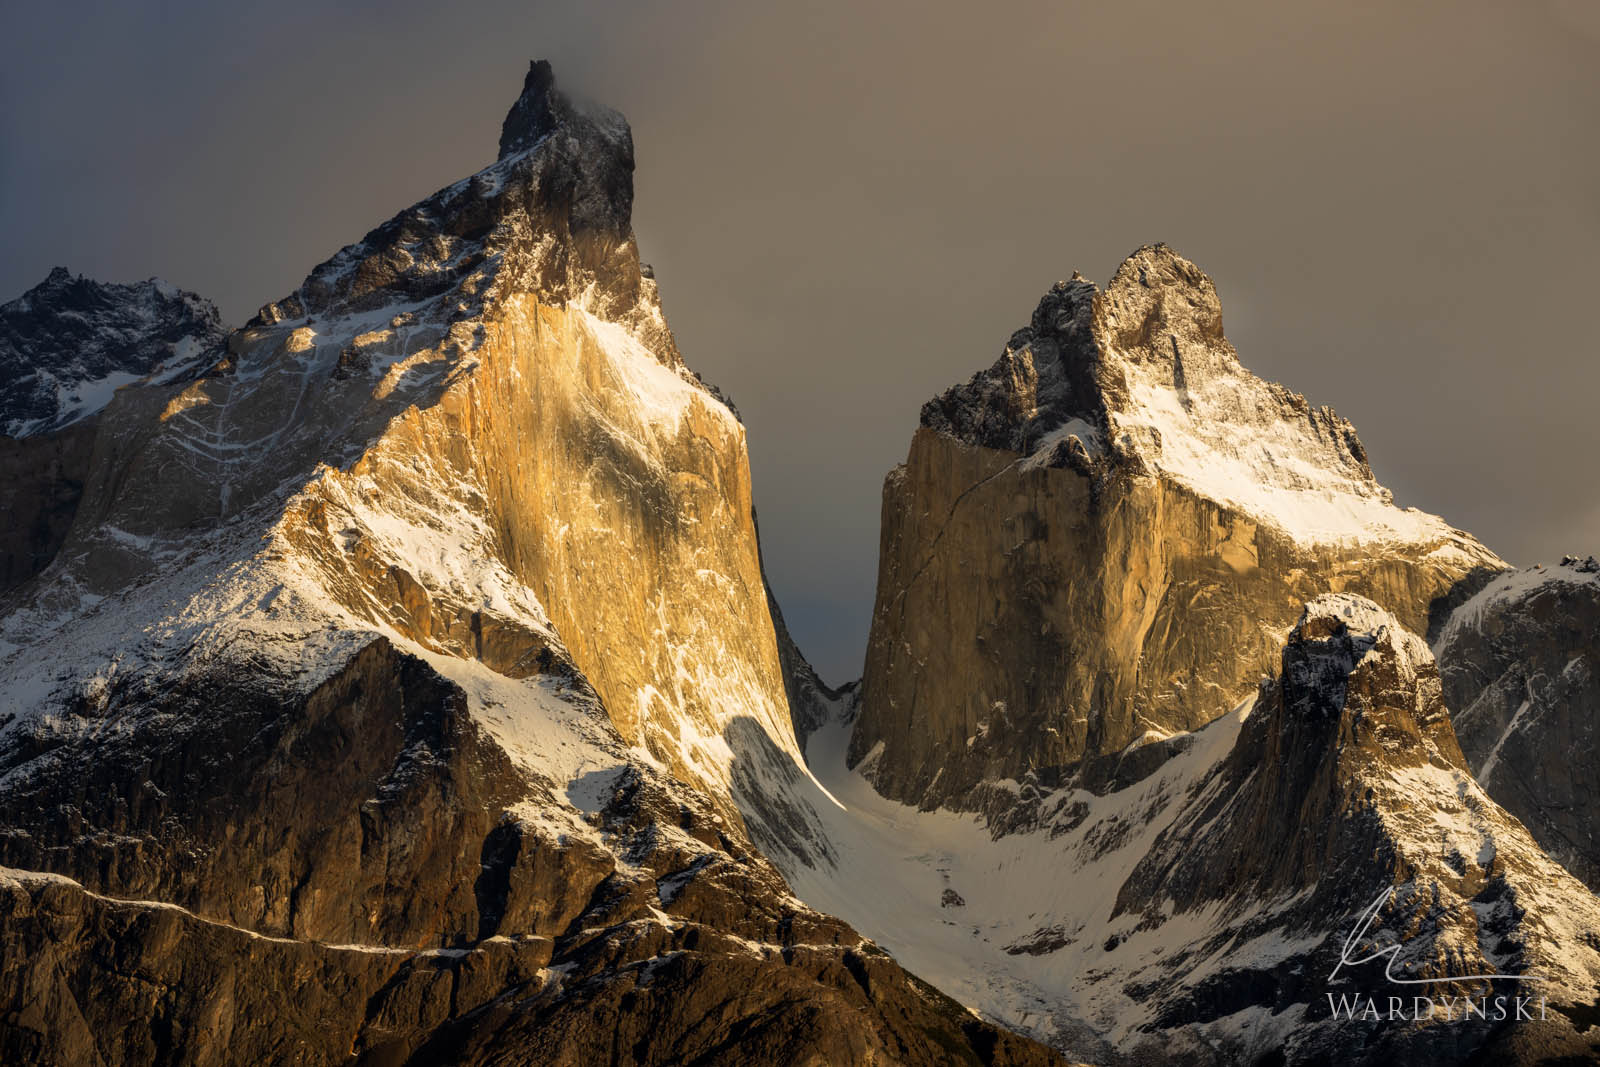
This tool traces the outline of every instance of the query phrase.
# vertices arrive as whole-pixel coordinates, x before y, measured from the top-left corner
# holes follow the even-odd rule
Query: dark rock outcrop
[[[788,630],[778,603],[769,584],[766,588],[768,606],[774,627],[787,700],[796,737],[803,751],[806,741],[813,732],[835,718],[847,714],[852,706],[857,683],[849,681],[836,690],[823,682],[797,645]]]
[[[1498,577],[1451,615],[1435,645],[1455,730],[1479,784],[1502,806],[1522,821],[1549,853],[1593,889],[1600,889],[1600,817],[1594,801],[1600,794],[1600,562],[1570,556],[1554,567],[1534,567]]]
[[[0,437],[0,482],[3,486],[6,521],[0,527],[0,596],[23,583],[48,566],[65,540],[78,507],[89,468],[99,419],[92,415],[57,431],[33,434],[19,439]]]
[[[152,378],[167,386],[194,378],[219,357],[225,332],[215,307],[193,293],[180,291],[156,279],[129,285],[101,284],[57,267],[41,283],[17,299],[0,306],[0,514],[0,596],[34,576],[52,560],[67,537],[88,477],[100,414],[120,386]]]
[[[138,675],[87,691],[56,720],[23,722],[8,733],[0,764],[0,865],[64,874],[103,894],[175,903],[207,917],[268,935],[329,942],[431,947],[468,942],[480,929],[479,901],[474,896],[486,841],[504,810],[533,788],[473,722],[460,689],[380,637],[304,698],[285,691],[263,676],[241,677],[236,666],[175,681],[158,673]]]
[[[1045,1048],[988,1026],[905,972],[843,924],[795,905],[774,872],[755,856],[720,850],[710,810],[684,807],[639,781],[620,790],[603,818],[615,827],[626,866],[601,870],[554,853],[543,860],[587,885],[574,908],[536,935],[509,923],[500,934],[457,948],[426,951],[269,938],[168,905],[102,897],[58,876],[0,869],[0,1058],[48,1067],[88,1065],[280,1063],[373,1065],[494,1063],[517,1067],[604,1064],[1058,1063]],[[664,839],[657,825],[680,827],[685,843]]]
[[[114,687],[76,709],[76,722],[12,739],[0,802],[0,927],[0,1054],[40,1064],[293,1062],[470,1063],[1057,1062],[1044,1048],[996,1030],[913,978],[842,922],[808,910],[702,796],[641,769],[618,776],[587,827],[517,813],[560,809],[545,784],[519,770],[474,724],[461,689],[380,639],[304,699],[244,679],[206,678],[169,693]]]
[[[211,302],[156,279],[133,284],[106,284],[72,274],[58,266],[38,285],[17,299],[0,306],[0,434],[14,438],[58,429],[102,409],[116,387],[154,374],[171,383],[199,374],[218,355],[226,330]]]
[[[1216,932],[1177,955],[1176,966],[1232,945],[1295,945],[1299,951],[1235,951],[1201,980],[1147,981],[1160,1029],[1210,1023],[1255,1006],[1287,1020],[1303,1004],[1303,1022],[1287,1032],[1288,1062],[1386,1063],[1531,1062],[1562,1054],[1586,1060],[1600,1054],[1600,1037],[1582,1019],[1600,978],[1600,946],[1587,931],[1600,917],[1600,903],[1546,856],[1521,825],[1493,803],[1471,779],[1443,702],[1438,670],[1425,644],[1369,600],[1340,593],[1313,600],[1288,639],[1278,677],[1266,680],[1231,754],[1191,790],[1192,803],[1162,834],[1119,891],[1116,914],[1138,916],[1140,930],[1208,915],[1221,918]],[[1533,1018],[1495,1021],[1439,1012],[1400,1026],[1331,1017],[1331,997],[1390,997],[1533,997]]]

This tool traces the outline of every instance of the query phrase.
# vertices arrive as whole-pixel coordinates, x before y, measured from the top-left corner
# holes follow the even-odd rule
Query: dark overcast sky
[[[215,299],[233,324],[294,287],[313,265],[390,214],[492,160],[500,121],[532,56],[551,58],[559,78],[626,112],[637,142],[636,227],[687,361],[734,396],[748,424],[758,506],[772,579],[799,642],[834,682],[858,674],[874,587],[881,477],[903,457],[922,401],[992,361],[1048,285],[1077,269],[1102,283],[1136,245],[1163,239],[1211,273],[1220,288],[1228,333],[1247,366],[1351,417],[1398,500],[1441,513],[1517,563],[1600,549],[1600,350],[1594,312],[1600,298],[1600,5],[1591,0],[1291,3],[788,3],[387,3],[5,4],[0,17],[0,295],[20,294],[56,264],[109,281],[158,275]]]

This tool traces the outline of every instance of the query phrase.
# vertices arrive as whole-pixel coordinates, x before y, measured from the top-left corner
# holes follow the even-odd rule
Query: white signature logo
[[[1346,965],[1354,966],[1370,962],[1381,957],[1388,957],[1383,976],[1391,983],[1406,985],[1424,985],[1447,982],[1502,979],[1516,981],[1544,981],[1539,976],[1493,973],[1441,976],[1430,978],[1409,978],[1396,975],[1394,969],[1404,945],[1399,943],[1382,948],[1374,947],[1367,955],[1351,955],[1359,950],[1359,945],[1376,919],[1378,912],[1395,896],[1395,889],[1391,886],[1382,891],[1364,913],[1345,941],[1338,961],[1328,977],[1331,982]]]

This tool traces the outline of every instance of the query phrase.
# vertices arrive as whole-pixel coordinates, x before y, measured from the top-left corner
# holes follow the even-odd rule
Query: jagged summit
[[[555,90],[555,79],[553,70],[548,60],[533,60],[530,64],[522,92],[504,119],[499,145],[499,155],[501,159],[529,148],[564,120],[567,102]]]
[[[95,414],[106,405],[117,388],[157,373],[163,382],[175,382],[197,373],[215,356],[226,331],[214,304],[156,278],[130,284],[107,284],[73,274],[59,265],[38,285],[0,308],[0,435],[17,438],[58,429]]]
[[[1080,276],[1057,284],[1041,299],[1029,325],[1013,334],[997,363],[923,407],[922,425],[972,444],[1023,453],[1039,463],[1101,473],[1113,469],[1165,475],[1215,502],[1236,508],[1306,544],[1394,541],[1421,543],[1455,538],[1456,532],[1432,515],[1395,507],[1392,496],[1375,478],[1354,426],[1327,407],[1313,407],[1299,394],[1259,378],[1243,367],[1223,331],[1221,305],[1214,283],[1199,268],[1164,244],[1142,246],[1124,261],[1103,291]]]
[[[329,319],[352,339],[388,316],[404,316],[408,324],[432,323],[445,327],[478,316],[517,293],[536,292],[550,302],[578,304],[603,318],[623,324],[666,365],[678,369],[683,364],[661,312],[656,282],[641,264],[631,225],[634,159],[631,132],[621,114],[599,106],[575,103],[559,90],[548,62],[538,61],[531,65],[525,87],[506,117],[498,160],[393,217],[315,268],[292,295],[262,308],[247,329],[319,320],[318,333],[330,335]]]
[[[521,93],[504,118],[499,145],[499,159],[504,159],[528,150],[545,137],[563,128],[582,135],[598,135],[612,142],[619,156],[632,160],[631,132],[625,119],[619,112],[592,101],[574,98],[559,87],[551,64],[545,60],[533,60],[530,65]]]
[[[1050,431],[1071,426],[1080,438],[1097,444],[1105,428],[1104,408],[1095,378],[1099,355],[1090,335],[1093,305],[1100,290],[1076,272],[1070,281],[1056,283],[1039,302],[1028,324],[1012,334],[996,364],[924,404],[920,424],[942,434],[988,448],[1030,453]]]
[[[1278,687],[1281,692],[1282,718],[1273,728],[1285,732],[1274,754],[1284,768],[1299,754],[1309,754],[1315,761],[1350,758],[1354,746],[1366,748],[1373,757],[1400,766],[1429,764],[1466,773],[1467,768],[1443,701],[1438,669],[1426,643],[1405,628],[1394,615],[1363,596],[1329,592],[1310,601],[1287,639]]]
[[[1220,717],[1251,691],[1307,602],[1328,591],[1368,595],[1415,632],[1427,633],[1480,577],[1507,567],[1491,550],[1438,517],[1395,506],[1347,420],[1245,370],[1225,336],[1217,288],[1198,267],[1164,245],[1150,245],[1129,256],[1103,291],[1080,276],[1053,285],[992,366],[926,404],[905,464],[886,479],[878,590],[851,756],[885,794],[909,803],[993,809],[1010,805],[1011,782],[1061,783],[1078,775],[1100,786],[1149,769],[1170,737]]]

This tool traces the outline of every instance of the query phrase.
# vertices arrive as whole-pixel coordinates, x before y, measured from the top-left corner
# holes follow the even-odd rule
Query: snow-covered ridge
[[[1396,507],[1391,493],[1351,460],[1351,452],[1338,441],[1339,421],[1328,408],[1286,419],[1276,407],[1280,393],[1245,371],[1201,383],[1191,370],[1187,387],[1176,387],[1158,371],[1131,362],[1126,369],[1131,404],[1109,414],[1119,448],[1144,458],[1150,466],[1201,495],[1275,527],[1305,544],[1348,544],[1376,541],[1416,544],[1469,541],[1440,518],[1417,509]]]
[[[103,410],[118,388],[148,379],[157,384],[168,384],[194,377],[217,359],[226,330],[213,304],[156,278],[132,284],[102,284],[57,267],[36,287],[0,308],[0,434],[14,438],[60,429]]]
[[[1562,584],[1577,586],[1590,585],[1600,588],[1600,562],[1593,556],[1582,558],[1567,555],[1558,565],[1537,564],[1518,570],[1510,570],[1495,577],[1472,597],[1453,611],[1434,644],[1435,651],[1443,649],[1463,630],[1478,628],[1484,618],[1551,585]]]
[[[1302,616],[1290,636],[1290,641],[1311,640],[1336,636],[1349,639],[1364,659],[1390,658],[1403,678],[1414,679],[1420,670],[1432,664],[1433,657],[1425,642],[1403,627],[1393,615],[1365,597],[1344,593],[1326,593],[1306,603]]]
[[[1395,505],[1392,494],[1376,481],[1353,426],[1327,407],[1314,407],[1301,397],[1244,369],[1222,331],[1221,306],[1213,283],[1196,266],[1161,244],[1140,248],[1122,264],[1104,292],[1080,276],[1054,286],[1040,302],[1028,326],[1014,333],[996,364],[923,407],[923,425],[973,444],[1021,452],[1030,466],[1067,466],[1158,474],[1309,547],[1385,543],[1445,547],[1493,565],[1498,562],[1486,549],[1435,515]]]
[[[610,373],[615,375],[633,401],[632,409],[653,431],[670,439],[676,436],[685,412],[698,402],[727,423],[731,432],[742,434],[742,429],[732,411],[684,367],[665,362],[647,348],[634,332],[619,324],[607,321],[585,310],[579,310],[579,318],[584,330],[596,342],[595,351],[605,362]]]

